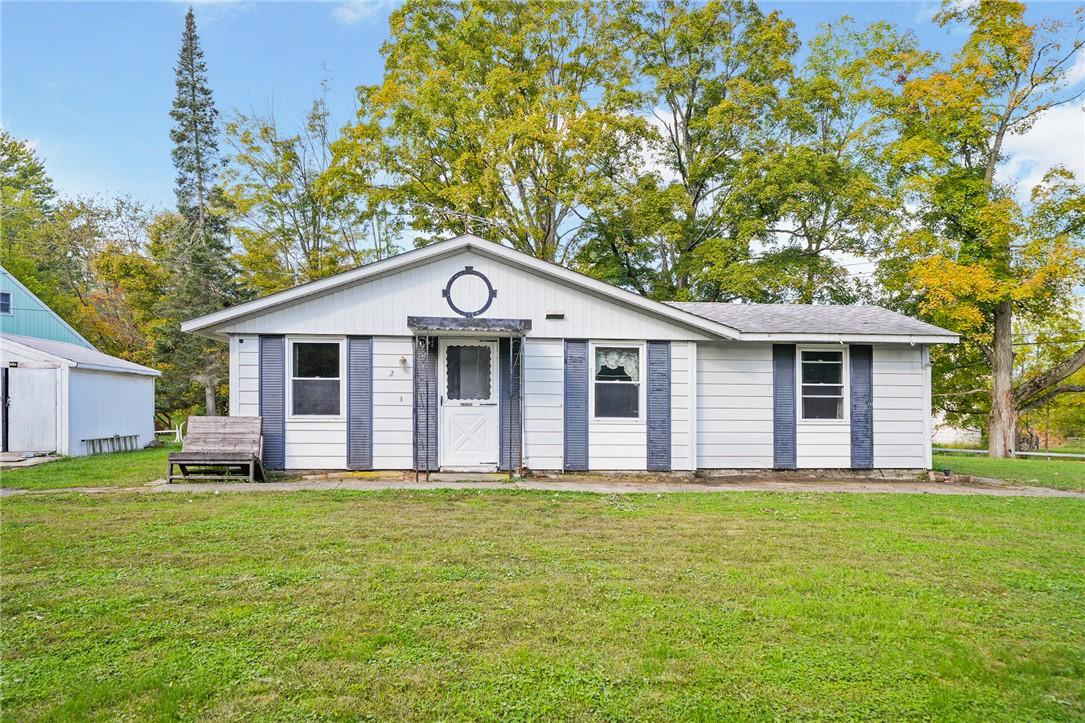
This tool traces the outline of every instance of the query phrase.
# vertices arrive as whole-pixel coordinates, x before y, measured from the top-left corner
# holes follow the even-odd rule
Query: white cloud
[[[1008,182],[1016,182],[1018,199],[1026,202],[1033,189],[1053,166],[1062,165],[1072,171],[1081,182],[1085,182],[1085,110],[1076,102],[1053,108],[1044,113],[1028,131],[1022,134],[1008,136],[1005,140],[1003,149],[1008,157],[998,172],[1002,180]]]
[[[1085,80],[1085,52],[1079,51],[1076,56],[1075,63],[1068,73],[1067,78],[1070,84],[1075,84]]]
[[[343,25],[353,25],[357,23],[385,13],[397,4],[394,0],[346,0],[335,7],[332,12],[333,17]]]

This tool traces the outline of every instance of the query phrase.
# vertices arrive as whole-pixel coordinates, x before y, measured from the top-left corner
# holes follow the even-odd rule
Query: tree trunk
[[[1012,383],[1013,358],[1012,339],[1012,306],[1010,300],[998,302],[995,312],[995,322],[992,357],[992,378],[991,407],[989,421],[989,453],[991,457],[1001,458],[1013,456],[1015,446],[1016,408]]]
[[[214,378],[209,375],[203,379],[205,390],[205,414],[208,416],[218,416],[217,409],[215,383]]]

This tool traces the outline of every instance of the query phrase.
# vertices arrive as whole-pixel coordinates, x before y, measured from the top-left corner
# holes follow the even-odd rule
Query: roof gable
[[[182,323],[182,330],[219,338],[232,334],[329,334],[408,335],[407,316],[454,316],[440,294],[448,292],[452,277],[475,265],[480,274],[499,278],[494,306],[482,313],[491,318],[521,318],[534,320],[532,336],[565,338],[778,341],[801,341],[915,343],[956,343],[956,334],[878,307],[720,304],[658,302],[473,235],[465,235],[404,253]],[[552,311],[577,321],[569,324],[549,319]]]
[[[623,315],[633,320],[629,326],[639,329],[637,337],[614,333],[612,338],[737,338],[737,332],[722,324],[660,303],[500,245],[467,235],[418,249],[182,323],[182,330],[220,337],[232,333],[308,333],[408,334],[407,316],[455,316],[441,294],[452,275],[471,265],[494,280],[497,293],[493,306],[486,310],[485,317],[535,318],[534,336],[576,337],[588,309],[604,315],[597,305],[604,304],[614,318]],[[384,318],[392,317],[396,325],[365,323],[365,312],[376,307]],[[548,311],[557,311],[579,323],[545,323]],[[590,336],[605,338],[608,324],[598,324]]]
[[[12,314],[0,315],[0,332],[75,344],[91,349],[93,345],[77,332],[73,327],[42,301],[12,274],[0,265],[0,291],[11,293]]]

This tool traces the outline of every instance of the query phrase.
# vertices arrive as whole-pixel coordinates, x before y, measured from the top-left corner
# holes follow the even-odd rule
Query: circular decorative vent
[[[467,318],[473,318],[482,314],[489,308],[497,293],[486,276],[471,266],[467,266],[462,270],[457,272],[451,276],[442,292],[443,296],[451,309],[458,314]]]

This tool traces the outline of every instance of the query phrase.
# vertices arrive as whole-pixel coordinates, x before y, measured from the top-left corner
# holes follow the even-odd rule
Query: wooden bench
[[[233,480],[244,476],[248,482],[264,481],[265,477],[261,461],[262,451],[261,418],[256,417],[191,416],[180,453],[170,453],[168,460],[167,484],[178,478],[185,481],[199,479]],[[192,473],[189,468],[204,468],[203,473]],[[175,465],[181,474],[174,474]]]

